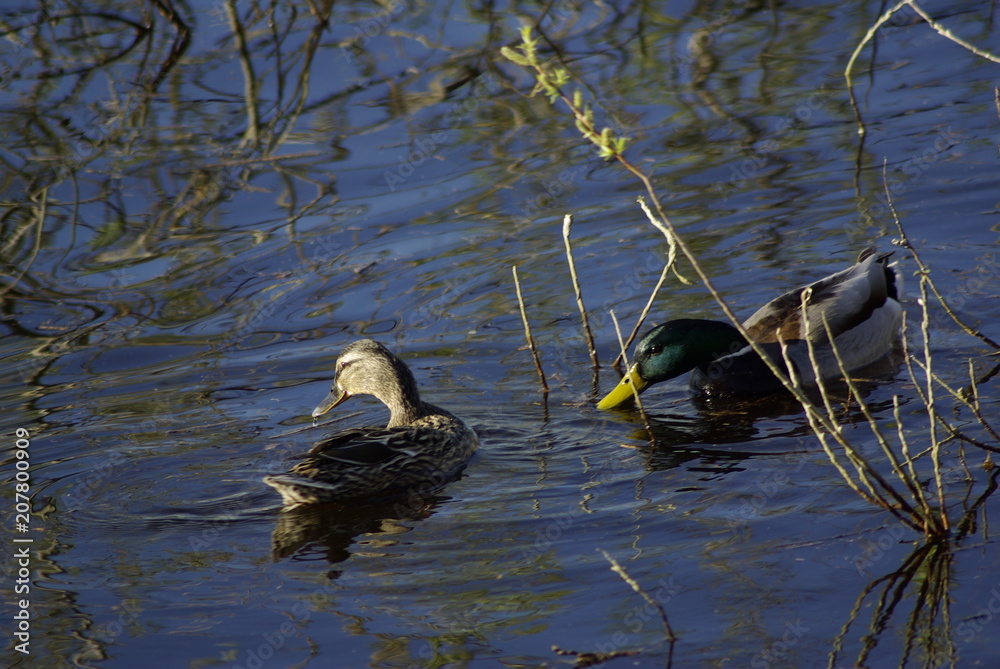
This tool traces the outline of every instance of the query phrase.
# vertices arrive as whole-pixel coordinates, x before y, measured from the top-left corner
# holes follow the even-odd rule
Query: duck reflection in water
[[[357,503],[353,504],[333,503],[300,505],[283,509],[272,533],[272,559],[324,560],[332,564],[340,563],[359,551],[369,555],[396,544],[400,536],[410,531],[413,524],[430,517],[447,498],[442,495],[426,495],[414,494],[407,497],[375,503]],[[330,577],[335,578],[340,572],[331,572]]]

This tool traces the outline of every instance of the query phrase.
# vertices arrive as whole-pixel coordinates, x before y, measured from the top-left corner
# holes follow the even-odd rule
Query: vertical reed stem
[[[638,393],[633,386],[632,388],[637,409],[639,412],[650,440],[650,444],[655,444],[656,440],[650,423],[641,401]],[[623,361],[627,371],[629,366],[625,345],[623,341],[620,326],[614,310],[610,310],[610,314],[621,350],[620,357]]]
[[[524,325],[526,341],[531,352],[537,372],[541,382],[543,393],[547,394],[549,389],[545,375],[542,368],[540,359],[530,328],[522,295],[516,266],[512,266],[512,271],[521,317]]]
[[[594,339],[583,300],[581,288],[576,271],[570,240],[570,231],[572,223],[572,214],[565,214],[563,221],[562,232],[570,273],[574,288],[577,305],[581,316],[582,324],[587,340],[588,350],[592,363],[592,367],[596,370],[600,368]]]

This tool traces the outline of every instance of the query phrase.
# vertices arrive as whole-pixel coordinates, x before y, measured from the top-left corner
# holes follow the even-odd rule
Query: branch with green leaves
[[[583,100],[582,92],[578,89],[574,91],[571,98],[562,89],[570,80],[570,73],[564,67],[552,67],[539,60],[538,47],[540,39],[534,37],[531,26],[523,26],[521,30],[522,44],[517,48],[501,47],[501,55],[516,64],[534,71],[536,83],[530,94],[544,93],[552,105],[561,100],[574,115],[576,127],[583,137],[595,145],[598,149],[600,157],[605,159],[620,158],[629,141],[628,137],[616,135],[610,127],[605,127],[598,132],[592,107]]]
[[[924,493],[905,436],[900,427],[899,438],[903,459],[897,457],[875,414],[871,412],[841,359],[831,332],[825,332],[845,379],[896,478],[903,486],[898,488],[877,469],[849,440],[839,424],[837,412],[817,371],[818,388],[823,400],[819,405],[809,396],[790,363],[780,366],[746,330],[729,305],[716,289],[696,256],[666,215],[649,176],[625,157],[624,150],[629,140],[608,128],[598,131],[592,106],[583,101],[583,94],[578,90],[569,95],[563,92],[573,75],[565,68],[542,62],[538,50],[539,40],[533,36],[531,28],[522,28],[522,44],[516,48],[505,47],[501,53],[513,63],[532,70],[537,81],[531,94],[544,93],[553,105],[561,101],[569,108],[583,137],[597,147],[602,158],[615,160],[643,183],[651,207],[639,198],[648,219],[666,237],[670,250],[661,282],[672,267],[678,252],[685,257],[700,280],[730,321],[774,375],[799,402],[824,450],[847,484],[864,499],[888,511],[903,523],[930,539],[947,537],[951,526],[941,477],[940,442],[934,431],[935,420],[943,422],[954,437],[956,429],[934,410],[933,383],[937,380],[930,367],[927,296],[922,282],[922,331],[925,343],[924,360],[916,362],[924,369],[926,391],[921,395],[930,412],[932,445],[931,454],[937,493],[936,501]],[[810,337],[806,336],[814,369],[818,370]],[[919,387],[918,377],[911,368],[912,381]],[[898,400],[894,400],[898,425]],[[994,435],[984,419],[979,421]]]
[[[598,130],[592,105],[583,101],[583,93],[577,88],[570,96],[565,93],[564,88],[571,79],[571,74],[565,67],[553,66],[540,60],[538,46],[541,40],[533,35],[533,28],[525,25],[520,31],[522,42],[517,48],[501,47],[501,54],[510,61],[532,71],[537,82],[529,95],[543,93],[554,107],[560,100],[566,105],[574,117],[576,127],[583,137],[597,147],[599,156],[606,160],[615,160],[642,182],[652,207],[652,212],[641,196],[638,200],[649,220],[664,236],[668,244],[668,255],[663,274],[672,271],[682,283],[691,284],[676,268],[677,253],[679,249],[687,257],[693,260],[693,255],[681,244],[648,176],[625,157],[624,151],[630,140],[627,136],[617,134],[610,126]],[[645,316],[636,324],[628,341],[632,342]],[[706,281],[707,277],[699,271],[699,277]],[[650,303],[656,295],[655,289]]]

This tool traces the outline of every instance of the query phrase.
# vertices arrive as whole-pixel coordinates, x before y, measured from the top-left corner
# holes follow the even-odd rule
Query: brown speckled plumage
[[[356,428],[339,433],[319,443],[286,474],[266,477],[265,481],[280,493],[286,506],[336,501],[347,502],[412,494],[429,494],[440,488],[457,475],[479,444],[475,433],[451,413],[421,400],[412,374],[405,364],[382,345],[372,340],[360,340],[346,347],[338,359],[336,377],[331,393],[312,413],[316,417],[356,394],[372,394],[391,410],[387,427]]]

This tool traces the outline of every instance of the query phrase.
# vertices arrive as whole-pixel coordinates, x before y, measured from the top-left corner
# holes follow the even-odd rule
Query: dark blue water
[[[952,517],[972,507],[976,526],[946,549],[924,555],[919,535],[851,491],[823,453],[800,408],[786,401],[724,406],[692,400],[681,378],[647,393],[655,446],[637,415],[596,412],[594,379],[564,258],[561,217],[574,213],[573,249],[601,360],[598,391],[612,386],[616,338],[609,310],[630,330],[660,273],[667,246],[634,203],[641,185],[582,142],[564,108],[528,93],[531,77],[496,56],[536,5],[336,5],[324,26],[315,4],[214,6],[209,13],[180,8],[173,24],[161,10],[107,2],[40,15],[32,4],[4,9],[0,258],[3,262],[0,416],[3,426],[5,664],[25,667],[566,666],[575,658],[552,650],[632,654],[612,661],[635,666],[992,666],[998,563],[982,449],[946,442],[942,474]],[[998,340],[995,64],[947,40],[903,9],[859,58],[854,84],[868,132],[862,144],[841,74],[851,51],[884,7],[825,5],[572,6],[556,3],[542,24],[605,123],[634,138],[627,155],[650,173],[672,219],[741,317],[785,290],[843,268],[868,244],[888,250],[898,235],[884,195],[883,163],[894,207],[941,289],[961,316]],[[313,428],[308,414],[329,388],[337,353],[365,335],[385,343],[409,362],[427,399],[458,414],[479,432],[482,445],[460,480],[411,504],[281,512],[278,496],[261,481],[337,428],[383,423],[389,414],[370,398],[355,398]],[[935,307],[930,321],[935,370],[951,383],[966,383],[971,358],[985,415],[997,414],[990,347],[962,333]],[[903,429],[917,449],[931,443],[925,408],[904,366],[864,390],[885,431],[896,433],[891,398],[898,395]],[[922,3],[948,29],[982,49],[1000,50],[989,6]],[[722,317],[706,290],[670,278],[650,317]],[[29,434],[31,514],[26,533],[16,527],[17,428]],[[551,392],[542,394],[525,340],[510,275],[515,264]],[[607,551],[667,614],[679,641],[668,645],[659,612],[618,576],[600,551]],[[879,451],[855,406],[841,414],[850,438],[872,459]],[[908,318],[920,318],[915,264],[898,248]],[[968,412],[942,393],[938,409],[978,438],[989,440]],[[18,651],[16,613],[28,600],[30,656]],[[19,594],[16,550],[30,545],[28,592]],[[899,601],[879,597],[903,582]],[[235,22],[248,42],[242,63]]]

